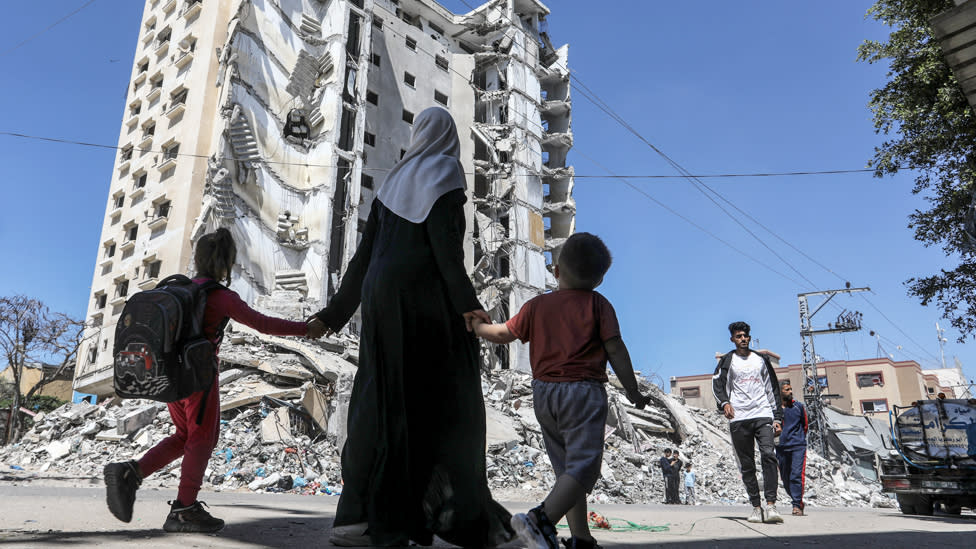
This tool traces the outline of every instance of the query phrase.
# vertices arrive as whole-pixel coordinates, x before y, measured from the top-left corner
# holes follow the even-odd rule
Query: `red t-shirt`
[[[530,361],[534,379],[559,382],[585,380],[608,381],[606,366],[608,357],[603,345],[605,341],[621,335],[614,308],[605,297],[595,291],[585,290],[559,290],[530,299],[516,315],[506,322],[506,326],[514,336],[524,343],[530,343]]]

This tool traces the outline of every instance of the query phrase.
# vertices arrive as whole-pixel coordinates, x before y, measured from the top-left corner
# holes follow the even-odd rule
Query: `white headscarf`
[[[453,190],[465,188],[465,181],[460,159],[460,145],[455,123],[448,111],[438,107],[432,107],[421,112],[415,119],[410,149],[389,173],[377,196],[382,203],[397,215],[413,223],[420,223],[426,220],[434,203],[443,195]]]

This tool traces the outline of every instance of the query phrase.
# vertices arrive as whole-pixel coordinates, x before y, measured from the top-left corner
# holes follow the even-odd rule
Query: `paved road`
[[[213,514],[226,520],[229,525],[217,535],[167,534],[160,529],[168,509],[167,500],[175,498],[175,490],[140,490],[133,521],[125,525],[112,517],[105,506],[103,488],[74,488],[0,485],[0,547],[131,547],[139,544],[148,547],[328,547],[328,537],[336,502],[335,497],[242,493],[202,493]],[[760,548],[794,546],[898,548],[903,547],[976,547],[976,515],[968,512],[961,516],[907,517],[891,509],[859,509],[813,508],[807,517],[787,517],[782,525],[756,525],[745,522],[746,508],[725,506],[593,505],[594,509],[608,517],[630,520],[643,525],[668,526],[667,532],[595,532],[604,548],[663,547],[739,547]],[[515,503],[506,506],[513,511],[525,511],[529,504]]]

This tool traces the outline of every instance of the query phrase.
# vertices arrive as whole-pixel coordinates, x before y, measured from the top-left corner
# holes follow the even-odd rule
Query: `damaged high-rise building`
[[[408,148],[414,116],[430,106],[446,107],[457,121],[469,193],[466,260],[483,303],[498,321],[517,311],[524,302],[556,284],[549,266],[574,228],[573,169],[565,164],[572,143],[568,45],[555,50],[547,33],[548,8],[536,0],[493,0],[466,14],[454,14],[433,0],[147,0],[140,30],[93,280],[86,338],[79,355],[74,387],[82,393],[111,394],[112,348],[116,321],[128,294],[153,287],[165,275],[191,271],[192,240],[220,226],[231,230],[239,247],[232,286],[249,303],[278,290],[289,290],[307,302],[309,312],[330,300],[354,251],[374,197],[387,173]],[[528,349],[516,344],[486,347],[485,359],[494,368],[528,368]]]

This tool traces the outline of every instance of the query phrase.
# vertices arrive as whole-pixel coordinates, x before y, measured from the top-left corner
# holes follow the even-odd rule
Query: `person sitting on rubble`
[[[611,254],[600,238],[588,233],[575,233],[562,246],[554,274],[559,284],[556,291],[530,299],[513,318],[502,324],[490,324],[476,318],[473,323],[477,335],[493,343],[506,344],[517,339],[530,344],[534,410],[541,427],[546,450],[557,478],[555,485],[541,504],[527,512],[512,516],[512,526],[530,549],[558,549],[555,524],[565,515],[572,537],[563,542],[568,549],[586,549],[599,547],[588,528],[586,498],[600,476],[608,407],[605,384],[608,380],[606,366],[608,358],[626,393],[627,399],[642,409],[651,399],[640,393],[628,351],[623,341],[614,309],[608,300],[594,290],[602,281],[612,262]]]
[[[223,528],[224,521],[211,515],[197,498],[210,457],[219,437],[220,408],[218,380],[216,375],[209,389],[198,391],[183,399],[166,404],[176,432],[158,443],[138,460],[108,464],[103,468],[109,511],[122,522],[131,522],[136,493],[143,479],[182,457],[179,488],[176,500],[170,501],[171,509],[162,528],[168,532],[192,532],[213,533]],[[221,287],[210,291],[207,297],[203,321],[204,336],[214,345],[215,361],[223,329],[228,318],[266,334],[284,336],[308,336],[309,328],[306,323],[266,316],[252,309],[232,290]],[[221,228],[200,238],[195,247],[194,259],[196,274],[193,283],[202,284],[210,280],[230,282],[232,269],[236,259],[236,246],[230,231]]]
[[[712,379],[712,389],[718,408],[730,422],[731,440],[736,453],[742,478],[753,510],[747,520],[754,523],[782,523],[783,519],[776,509],[778,464],[774,447],[774,436],[781,433],[783,413],[779,385],[773,368],[767,355],[750,349],[750,326],[742,321],[729,324],[730,339],[736,348],[720,358]],[[756,471],[755,448],[758,443],[762,465],[766,508],[762,508]]]
[[[460,160],[460,143],[454,121],[446,110],[437,107],[424,110],[415,119],[411,144],[401,161],[392,168],[372,205],[360,243],[330,304],[311,321],[318,335],[340,330],[361,305],[360,356],[348,410],[348,437],[342,450],[341,469],[344,482],[329,542],[342,546],[396,546],[412,542],[431,546],[434,534],[451,543],[467,547],[492,547],[513,539],[509,512],[492,499],[487,483],[485,406],[481,388],[478,342],[471,332],[470,319],[480,316],[489,321],[464,267],[465,179]]]
[[[782,398],[783,421],[782,430],[776,450],[780,474],[785,490],[791,497],[793,507],[792,516],[804,516],[804,504],[803,499],[806,459],[808,419],[804,404],[794,400],[791,382],[785,379],[780,385]]]

